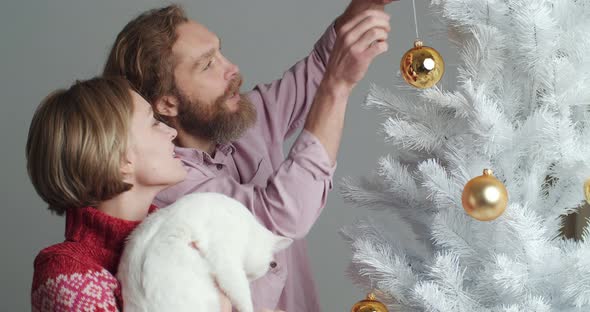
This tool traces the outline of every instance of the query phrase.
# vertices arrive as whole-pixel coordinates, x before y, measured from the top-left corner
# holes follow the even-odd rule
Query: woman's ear
[[[127,153],[121,163],[120,170],[123,177],[123,181],[127,183],[133,184],[134,170],[134,163],[132,160],[133,157],[130,157],[129,153]]]
[[[179,102],[177,97],[172,95],[165,95],[156,101],[154,107],[156,113],[163,116],[176,117],[178,114],[178,108]]]

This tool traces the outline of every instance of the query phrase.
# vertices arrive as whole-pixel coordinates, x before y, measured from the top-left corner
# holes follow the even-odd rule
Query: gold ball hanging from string
[[[432,87],[439,82],[443,75],[445,70],[445,67],[443,59],[439,52],[433,48],[423,45],[422,41],[416,40],[413,48],[407,51],[403,56],[400,62],[400,71],[403,78],[406,82],[415,87],[423,89]]]
[[[373,294],[375,293],[369,293],[365,299],[358,302],[351,308],[351,312],[388,312],[388,310],[386,306],[381,302],[377,300],[375,295]]]
[[[494,177],[492,170],[485,169],[482,176],[479,176],[472,179],[465,185],[462,196],[462,203],[465,210],[471,217],[481,221],[490,221],[495,219],[501,215],[506,209],[508,201],[508,194],[506,188],[503,183]]]

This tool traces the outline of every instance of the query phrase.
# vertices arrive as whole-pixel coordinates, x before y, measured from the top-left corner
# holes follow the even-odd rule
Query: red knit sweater
[[[32,311],[58,311],[62,312],[85,311],[122,311],[122,302],[120,284],[115,277],[118,264],[124,245],[125,239],[140,222],[127,221],[109,216],[91,207],[70,209],[66,213],[66,240],[62,243],[57,244],[44,249],[37,255],[34,264],[34,272],[31,295],[32,305]],[[155,210],[153,205],[149,211]]]

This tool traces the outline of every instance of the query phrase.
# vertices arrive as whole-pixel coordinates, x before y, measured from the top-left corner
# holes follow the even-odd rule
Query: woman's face
[[[176,130],[155,119],[152,109],[148,102],[136,92],[132,91],[133,109],[130,138],[127,155],[132,174],[132,181],[130,181],[134,186],[163,189],[179,182],[185,178],[186,172],[179,158],[174,155],[174,146],[172,141],[177,135]]]

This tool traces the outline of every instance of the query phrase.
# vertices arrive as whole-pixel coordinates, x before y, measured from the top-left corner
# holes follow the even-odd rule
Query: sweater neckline
[[[117,252],[121,252],[126,239],[129,235],[142,221],[129,221],[114,217],[100,211],[94,207],[90,207],[74,208],[66,210],[66,231],[65,235],[66,241],[76,242],[96,248],[101,248]],[[152,212],[156,207],[151,205],[149,211]]]

